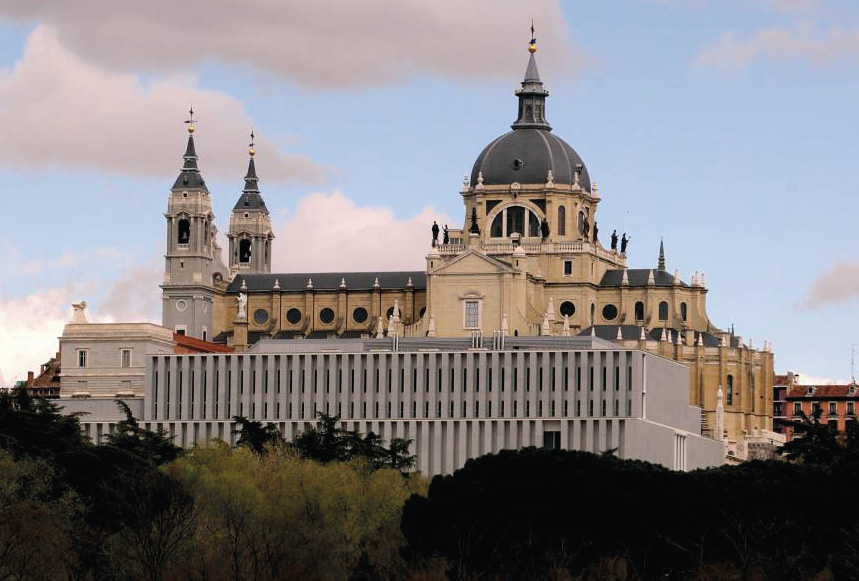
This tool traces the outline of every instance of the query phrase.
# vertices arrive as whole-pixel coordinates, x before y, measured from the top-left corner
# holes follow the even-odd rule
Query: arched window
[[[755,414],[756,400],[756,392],[754,375],[749,371],[749,384],[750,406],[750,411]]]
[[[511,206],[505,210],[507,217],[507,234],[508,236],[514,233],[518,233],[524,236],[526,234],[525,225],[525,216],[526,218],[525,208],[518,206]]]
[[[239,263],[249,263],[251,260],[251,241],[247,239],[242,239],[239,244]]]
[[[500,238],[504,236],[503,227],[503,212],[496,215],[491,225],[490,232],[490,237]]]
[[[557,231],[559,236],[564,236],[566,232],[566,214],[565,207],[562,205],[558,207],[558,220]]]
[[[662,301],[659,303],[658,314],[660,320],[664,321],[668,320],[668,304],[666,301]]]
[[[725,402],[726,405],[733,405],[733,376],[729,374],[727,377],[726,385]]]
[[[178,244],[189,244],[190,238],[190,222],[186,219],[181,219],[178,223]]]
[[[516,205],[512,205],[503,209],[494,217],[490,226],[490,237],[497,238],[509,238],[512,234],[517,233],[524,237],[538,237],[541,235],[540,230],[541,222],[536,213],[524,207]]]
[[[644,320],[644,303],[640,301],[635,303],[635,320],[642,321]]]
[[[681,314],[682,321],[687,321],[687,306],[685,302],[682,302],[680,306]]]

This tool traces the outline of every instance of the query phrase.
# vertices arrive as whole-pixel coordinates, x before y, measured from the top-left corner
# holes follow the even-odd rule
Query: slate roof
[[[227,292],[236,293],[241,291],[242,282],[246,282],[247,292],[270,292],[274,289],[275,281],[278,280],[281,292],[300,291],[305,291],[309,279],[313,280],[313,288],[317,290],[334,290],[339,289],[341,281],[344,277],[349,290],[371,290],[377,277],[382,290],[405,289],[409,278],[411,278],[414,290],[426,290],[426,275],[424,271],[400,271],[396,272],[358,272],[326,273],[283,273],[261,274],[240,274],[235,277],[228,287]]]
[[[601,339],[611,341],[616,341],[618,327],[620,326],[623,340],[639,340],[641,333],[641,326],[637,325],[595,325],[595,336]],[[718,347],[722,344],[719,337],[713,334],[706,332],[701,332],[695,331],[695,343],[697,344],[698,337],[703,335],[704,347]],[[644,330],[649,341],[660,341],[662,337],[663,327],[656,327],[648,331]],[[677,335],[679,330],[669,328],[665,330],[671,343],[676,343]],[[587,327],[578,334],[578,336],[590,336],[591,332],[591,327]],[[739,346],[739,339],[732,336],[731,341],[733,347]],[[681,335],[681,341],[684,341]]]
[[[646,286],[650,271],[653,270],[654,276],[654,281],[657,286],[674,286],[674,275],[664,270],[648,269],[627,269],[628,279],[630,287],[642,287]],[[606,271],[600,283],[600,286],[615,287],[621,286],[623,275],[623,269],[611,269]],[[685,287],[689,287],[689,285],[681,281],[680,286]]]
[[[269,212],[261,195],[257,192],[243,192],[239,198],[233,209],[236,210],[260,210],[268,215]]]
[[[208,189],[197,165],[197,157],[194,144],[193,135],[189,135],[188,142],[184,156],[184,163],[179,175],[174,183],[172,189],[200,189],[208,192]]]

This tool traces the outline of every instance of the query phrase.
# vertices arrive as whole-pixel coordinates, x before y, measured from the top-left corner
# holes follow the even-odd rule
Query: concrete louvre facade
[[[385,441],[397,437],[412,439],[419,469],[426,474],[452,473],[470,458],[504,449],[533,445],[600,452],[614,449],[619,457],[643,459],[681,470],[722,464],[722,443],[699,435],[700,411],[686,402],[687,367],[655,355],[585,338],[510,338],[486,341],[477,349],[466,339],[398,339],[342,340],[333,345],[325,340],[289,341],[261,341],[246,353],[197,355],[164,354],[147,356],[146,392],[139,404],[143,423],[150,428],[164,427],[185,447],[217,437],[234,442],[232,416],[241,415],[278,426],[283,436],[290,439],[314,425],[317,411],[341,416],[345,428],[378,433]],[[84,418],[90,436],[104,435],[119,418],[115,411],[102,410],[102,416]]]

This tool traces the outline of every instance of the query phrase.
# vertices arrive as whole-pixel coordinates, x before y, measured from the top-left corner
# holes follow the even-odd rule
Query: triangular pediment
[[[475,250],[468,250],[450,261],[442,264],[433,270],[431,274],[496,274],[511,273],[516,271],[509,264],[485,255]]]

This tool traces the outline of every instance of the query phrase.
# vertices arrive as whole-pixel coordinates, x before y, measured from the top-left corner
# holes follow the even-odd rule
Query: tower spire
[[[246,193],[253,193],[251,192],[259,193],[258,184],[258,177],[256,173],[254,159],[255,153],[254,144],[255,136],[253,128],[250,134],[250,142],[248,147],[249,161],[247,173],[245,177],[245,186],[243,192]]]
[[[194,120],[194,112],[192,106],[189,111],[189,118],[183,122],[187,125],[188,139],[185,152],[183,156],[183,165],[172,189],[183,188],[197,188],[208,191],[199,169],[193,134],[196,128],[196,120]]]
[[[666,266],[664,248],[663,240],[660,238],[660,246],[659,253],[657,270],[666,271]]]
[[[511,126],[514,130],[527,128],[540,129],[551,131],[551,127],[545,117],[545,100],[549,93],[543,88],[536,62],[535,54],[537,50],[537,44],[533,20],[531,26],[531,38],[528,45],[529,59],[524,78],[520,88],[516,92],[519,102],[518,118],[515,123]]]

